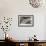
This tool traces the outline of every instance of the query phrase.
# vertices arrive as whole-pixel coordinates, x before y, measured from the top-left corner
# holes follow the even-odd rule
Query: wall
[[[44,8],[45,6],[44,7],[36,8],[31,7],[28,0],[0,0],[0,18],[5,16],[8,17],[12,17],[13,18],[12,22],[13,20],[12,25],[10,31],[7,32],[9,33],[15,38],[18,40],[26,40],[30,38],[28,37],[32,37],[35,33],[37,35],[37,39],[42,40],[46,40],[45,35],[46,34],[45,31],[46,30],[45,25],[45,18],[46,12],[46,8]],[[34,15],[34,27],[18,27],[18,15]],[[5,34],[1,31],[0,32],[1,32],[0,35],[2,35],[1,33]],[[2,38],[5,39],[1,36],[0,37],[1,40]]]

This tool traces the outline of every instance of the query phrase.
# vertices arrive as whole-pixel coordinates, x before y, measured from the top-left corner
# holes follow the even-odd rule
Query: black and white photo
[[[18,26],[20,26],[25,27],[23,26],[27,27],[31,27],[34,26],[34,16],[32,15],[19,15],[18,18]]]

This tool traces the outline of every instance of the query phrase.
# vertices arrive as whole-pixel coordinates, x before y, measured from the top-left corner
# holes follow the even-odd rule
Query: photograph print
[[[18,26],[21,27],[33,27],[34,25],[34,16],[32,15],[18,15]]]

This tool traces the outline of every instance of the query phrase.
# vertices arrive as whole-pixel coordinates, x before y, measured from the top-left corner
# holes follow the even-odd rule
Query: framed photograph
[[[33,27],[34,25],[34,16],[32,15],[18,15],[18,26],[21,27]]]

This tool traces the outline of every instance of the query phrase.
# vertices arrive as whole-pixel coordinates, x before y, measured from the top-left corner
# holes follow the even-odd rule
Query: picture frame
[[[18,27],[33,27],[34,25],[34,15],[18,15]]]

